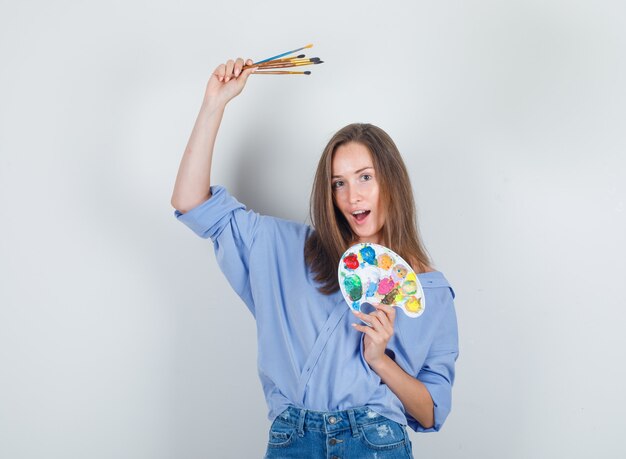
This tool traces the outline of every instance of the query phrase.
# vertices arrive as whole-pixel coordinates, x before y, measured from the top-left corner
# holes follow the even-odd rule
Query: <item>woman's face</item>
[[[348,222],[358,242],[382,243],[382,229],[386,215],[379,198],[379,185],[371,154],[367,147],[359,143],[351,142],[340,146],[336,149],[332,159],[332,175],[331,182],[335,204]]]

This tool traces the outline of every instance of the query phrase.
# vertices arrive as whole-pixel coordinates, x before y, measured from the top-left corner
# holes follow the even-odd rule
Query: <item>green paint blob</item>
[[[350,275],[345,278],[344,283],[345,290],[352,301],[358,301],[362,296],[362,283],[360,277],[356,275]]]

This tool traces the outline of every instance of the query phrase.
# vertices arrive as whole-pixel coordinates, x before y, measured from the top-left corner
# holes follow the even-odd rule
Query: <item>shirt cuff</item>
[[[407,416],[408,425],[417,432],[438,432],[442,427],[451,410],[452,386],[452,381],[454,377],[453,371],[447,376],[431,371],[427,371],[423,370],[418,376],[418,380],[424,384],[428,391],[432,399],[434,407],[434,422],[433,426],[427,429],[417,422],[414,418]],[[453,356],[459,355],[456,353],[449,354]]]

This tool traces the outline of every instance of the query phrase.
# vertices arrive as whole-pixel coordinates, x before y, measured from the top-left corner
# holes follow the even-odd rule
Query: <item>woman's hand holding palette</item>
[[[408,263],[393,251],[381,245],[370,243],[359,243],[349,248],[342,256],[339,263],[338,272],[339,284],[345,300],[352,309],[368,314],[373,308],[370,303],[379,303],[398,307],[409,317],[414,318],[419,316],[424,312],[425,306],[423,289],[415,273]]]

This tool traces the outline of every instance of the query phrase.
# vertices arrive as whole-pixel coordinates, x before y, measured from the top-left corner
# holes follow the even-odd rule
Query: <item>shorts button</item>
[[[328,418],[329,423],[331,424],[335,424],[337,421],[337,419],[333,416],[332,416]]]
[[[337,440],[335,438],[331,438],[333,439],[330,439],[329,443],[331,444],[329,445],[335,445],[337,444]]]

